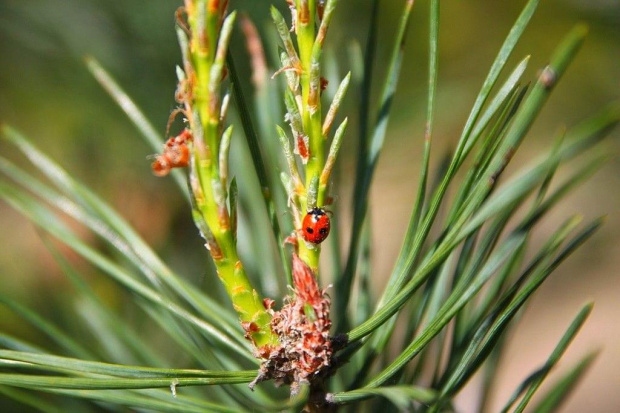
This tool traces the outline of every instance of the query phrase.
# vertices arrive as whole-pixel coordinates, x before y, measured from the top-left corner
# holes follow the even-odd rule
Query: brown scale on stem
[[[229,215],[228,210],[225,205],[223,205],[218,207],[218,216],[220,228],[220,230],[225,231],[231,230],[230,229],[230,219]]]
[[[301,0],[300,4],[300,8],[297,13],[297,19],[299,24],[306,25],[309,23],[310,15],[310,11],[309,7],[308,0]]]
[[[215,239],[211,237],[207,242],[205,245],[208,250],[214,261],[220,261],[225,258],[224,257],[222,252],[220,248]]]
[[[209,13],[215,14],[215,13],[219,12],[220,4],[219,0],[210,0],[208,3],[208,9]]]

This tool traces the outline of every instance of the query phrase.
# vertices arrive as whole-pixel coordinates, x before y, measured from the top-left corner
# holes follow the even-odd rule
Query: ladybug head
[[[316,216],[319,216],[326,215],[326,211],[323,209],[319,207],[313,207],[308,213],[308,214]]]

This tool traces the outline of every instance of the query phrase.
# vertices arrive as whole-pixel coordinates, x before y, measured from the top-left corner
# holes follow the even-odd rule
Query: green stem
[[[234,12],[224,20],[219,9],[214,8],[204,0],[198,0],[193,8],[188,11],[188,21],[191,27],[192,36],[190,46],[191,61],[193,65],[192,92],[192,99],[187,103],[192,113],[187,114],[194,137],[193,176],[192,187],[197,208],[210,233],[207,243],[219,276],[249,337],[257,348],[278,344],[278,339],[270,327],[271,315],[266,311],[261,298],[251,284],[236,251],[236,236],[231,225],[230,214],[226,200],[227,194],[226,182],[222,182],[221,175],[226,175],[227,171],[220,172],[220,162],[227,159],[220,159],[220,153],[222,122],[220,118],[221,104],[220,94],[222,73],[233,23],[235,17]]]
[[[322,115],[320,97],[320,61],[316,58],[315,47],[316,27],[316,0],[298,0],[297,4],[298,16],[297,29],[299,53],[302,70],[300,81],[302,92],[302,121],[304,133],[308,136],[309,159],[306,165],[306,191],[311,188],[313,180],[319,179],[324,165],[324,144],[322,132]],[[318,245],[307,244],[300,239],[299,250],[299,257],[318,275],[320,249]],[[318,190],[316,198],[317,206],[322,206],[324,202],[324,191]],[[307,198],[302,201],[300,214],[305,214],[309,209]]]

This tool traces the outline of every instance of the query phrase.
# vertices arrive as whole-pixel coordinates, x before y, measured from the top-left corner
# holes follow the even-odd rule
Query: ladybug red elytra
[[[304,239],[309,242],[314,244],[318,244],[324,241],[328,236],[330,229],[330,219],[325,210],[316,206],[306,214],[302,223],[302,230],[301,232]]]

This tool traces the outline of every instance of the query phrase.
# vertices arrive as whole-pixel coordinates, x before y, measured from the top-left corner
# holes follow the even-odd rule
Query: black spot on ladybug
[[[325,228],[321,228],[319,231],[320,234],[325,234],[327,233],[327,229]]]
[[[307,232],[311,234],[315,233],[314,232],[314,231],[311,227],[307,227],[306,229],[306,233]]]

